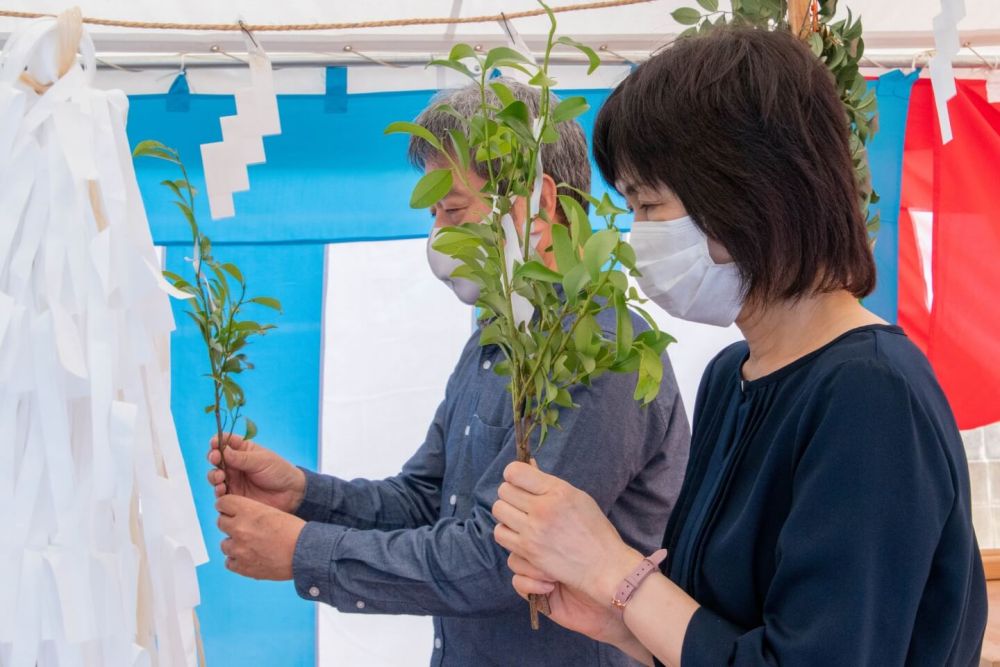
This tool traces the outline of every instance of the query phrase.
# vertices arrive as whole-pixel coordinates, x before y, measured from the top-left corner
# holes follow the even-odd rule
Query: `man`
[[[397,476],[382,480],[345,480],[297,468],[261,446],[234,438],[226,452],[226,473],[214,469],[208,476],[220,497],[220,528],[230,536],[221,544],[230,570],[259,579],[294,579],[297,592],[306,599],[326,602],[345,612],[433,615],[434,621],[433,665],[634,665],[619,651],[565,630],[543,618],[541,630],[531,631],[527,606],[511,588],[505,553],[492,540],[495,521],[490,512],[505,465],[515,458],[513,419],[506,381],[491,370],[504,357],[497,346],[480,347],[478,330],[466,344],[423,443]],[[690,431],[667,357],[659,398],[645,408],[632,399],[636,376],[609,373],[571,393],[579,408],[563,411],[560,430],[553,430],[537,455],[538,466],[591,493],[628,542],[645,554],[658,548],[686,466]],[[583,129],[575,122],[561,124],[559,142],[544,146],[541,207],[558,225],[562,220],[556,196],[556,182],[566,182],[586,192],[590,186],[589,163]],[[487,211],[477,196],[456,177],[454,187],[431,211],[437,227],[481,220]],[[443,102],[469,118],[478,106],[479,89],[473,86],[441,95],[416,120],[444,141],[457,119],[435,108]],[[410,160],[422,169],[442,168],[447,162],[424,142],[415,139],[410,148]],[[476,296],[442,269],[442,256],[428,249],[431,266],[465,302],[474,302]],[[528,86],[504,81],[536,114],[540,94]],[[533,222],[536,248],[549,247],[552,231],[541,218]],[[521,200],[514,209],[515,225],[524,229],[525,204]],[[477,189],[485,180],[473,169],[467,176],[468,185]],[[609,311],[598,322],[613,334],[614,314]],[[208,459],[217,466],[221,459],[214,441]]]

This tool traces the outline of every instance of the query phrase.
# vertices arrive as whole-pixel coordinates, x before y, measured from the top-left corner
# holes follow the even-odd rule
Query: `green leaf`
[[[579,293],[587,284],[590,280],[590,276],[585,265],[581,263],[575,266],[564,275],[563,282],[564,291],[568,299],[574,300]]]
[[[249,418],[245,416],[246,428],[244,438],[246,440],[251,440],[257,435],[258,431],[256,424]]]
[[[478,60],[478,54],[472,46],[464,43],[459,43],[453,46],[449,54],[448,59],[452,61],[459,61],[463,59],[471,58]]]
[[[167,270],[164,270],[160,272],[165,278],[176,285],[177,283],[182,282],[187,283],[187,281],[177,274]]]
[[[597,232],[588,239],[584,247],[582,262],[589,273],[592,280],[596,280],[602,267],[610,258],[612,252],[619,240],[619,235],[617,231],[608,229]]]
[[[593,49],[586,45],[571,38],[563,36],[557,39],[555,43],[566,45],[578,50],[587,57],[589,64],[587,74],[593,73],[601,64],[601,59]]]
[[[558,269],[564,274],[574,267],[579,263],[579,258],[570,238],[569,231],[564,225],[554,224],[551,228],[553,247],[553,251],[555,256]]]
[[[167,187],[180,199],[186,199],[182,193],[180,188],[174,180],[167,179],[160,182],[160,184]]]
[[[244,284],[244,279],[241,272],[235,264],[229,263],[223,263],[220,268],[237,280],[240,284]]]
[[[570,225],[570,234],[575,244],[580,245],[584,244],[591,234],[591,228],[590,221],[582,205],[574,198],[568,195],[557,195],[565,216]]]
[[[598,336],[601,330],[592,314],[587,314],[579,317],[573,332],[573,339],[577,352],[581,354],[587,354],[591,352],[593,348],[593,340],[596,334]]]
[[[675,10],[671,13],[672,18],[678,23],[682,25],[693,25],[698,23],[701,19],[701,14],[697,9],[686,7],[682,7]]]
[[[509,87],[505,84],[499,81],[491,81],[488,85],[497,97],[501,107],[504,107],[515,101],[516,99]]]
[[[172,202],[179,208],[188,222],[192,227],[193,233],[197,234],[197,227],[192,209],[186,203],[179,201]]]
[[[164,160],[176,164],[181,164],[178,155],[176,151],[155,140],[145,140],[138,143],[133,151],[133,157],[151,157]]]
[[[233,328],[234,330],[239,332],[246,331],[254,333],[258,333],[265,328],[257,322],[248,320],[238,322],[234,323]]]
[[[520,100],[516,100],[496,114],[496,119],[506,124],[522,139],[530,145],[534,143],[534,138],[532,133],[530,112],[526,104]]]
[[[618,247],[616,255],[618,260],[626,268],[630,270],[635,270],[636,266],[636,258],[634,249],[627,243],[623,241]]]
[[[452,128],[448,132],[451,143],[451,147],[455,157],[463,169],[469,170],[470,149],[466,135],[460,130]]]
[[[443,150],[440,140],[426,128],[416,123],[405,121],[396,121],[388,125],[383,132],[386,135],[400,133],[407,134],[418,137],[429,143],[433,147],[439,151]]]
[[[814,55],[818,57],[823,53],[823,39],[819,34],[814,32],[809,34],[808,40],[808,44]]]
[[[540,281],[548,283],[558,283],[563,279],[561,274],[548,268],[541,263],[535,260],[531,260],[520,266],[514,271],[514,278],[526,278]]]
[[[478,79],[477,75],[465,65],[460,62],[444,59],[436,59],[430,61],[426,67],[442,67],[455,70],[467,77],[474,80]]]
[[[423,175],[414,188],[410,202],[410,206],[417,209],[428,208],[435,204],[448,194],[453,184],[453,177],[450,169],[436,169]]]
[[[633,328],[630,313],[626,306],[625,297],[622,292],[616,292],[614,298],[614,305],[616,313],[616,361],[623,361],[628,355],[632,348],[633,338]]]
[[[551,88],[557,85],[557,81],[548,76],[546,72],[540,70],[534,74],[529,81],[529,84],[533,86]]]
[[[627,213],[627,211],[615,205],[610,198],[609,194],[605,192],[596,207],[596,214],[600,216],[605,217]]]
[[[578,406],[573,403],[571,394],[564,388],[560,388],[558,391],[553,403],[559,406],[570,409]]]
[[[552,118],[553,122],[557,123],[571,120],[584,113],[591,108],[584,97],[570,97],[561,101],[552,112]]]
[[[714,12],[718,11],[719,7],[718,0],[696,0],[701,7],[710,12]]]
[[[501,46],[490,49],[486,57],[483,69],[490,70],[495,67],[516,64],[525,64],[534,65],[532,61],[520,52],[508,47]]]
[[[271,297],[262,296],[260,297],[256,297],[249,299],[249,302],[264,306],[282,312],[282,307],[279,300]]]

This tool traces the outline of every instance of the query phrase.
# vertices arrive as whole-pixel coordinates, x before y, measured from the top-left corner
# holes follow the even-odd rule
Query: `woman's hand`
[[[530,594],[547,595],[550,611],[547,615],[551,620],[568,629],[585,635],[595,640],[618,646],[624,645],[634,641],[632,634],[624,624],[621,614],[608,603],[596,602],[580,591],[559,583],[548,581],[543,573],[519,556],[512,554],[508,559],[508,565],[514,573],[513,585],[518,594],[527,599]]]
[[[558,582],[570,591],[566,598],[572,605],[577,601],[572,596],[585,595],[596,605],[611,608],[611,602],[620,583],[641,561],[643,556],[623,542],[616,530],[593,499],[585,493],[565,482],[525,463],[511,463],[504,471],[505,482],[498,489],[499,500],[493,506],[493,514],[499,522],[495,529],[495,541],[535,569],[535,581]],[[567,607],[579,611],[579,605]]]

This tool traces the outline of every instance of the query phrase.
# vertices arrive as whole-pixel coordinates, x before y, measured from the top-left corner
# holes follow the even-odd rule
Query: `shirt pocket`
[[[475,501],[474,492],[477,484],[482,477],[496,462],[513,427],[500,427],[487,424],[475,413],[469,420],[467,431],[460,444],[461,451],[456,458],[457,468],[450,490],[444,499],[448,506],[444,511],[445,516],[453,516],[464,519],[470,516]]]

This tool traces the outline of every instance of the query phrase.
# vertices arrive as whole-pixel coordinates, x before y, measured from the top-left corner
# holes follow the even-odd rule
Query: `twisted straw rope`
[[[421,25],[439,25],[484,23],[545,15],[545,9],[537,9],[502,14],[461,17],[416,18],[353,22],[303,24],[266,24],[151,22],[83,17],[84,24],[142,29],[213,31],[239,31],[244,29],[253,32],[281,32],[360,29]],[[566,5],[552,8],[553,13],[580,11],[647,3],[653,0],[603,0],[601,1]],[[55,16],[51,14],[6,10],[0,9],[0,17],[21,18],[28,19]]]

